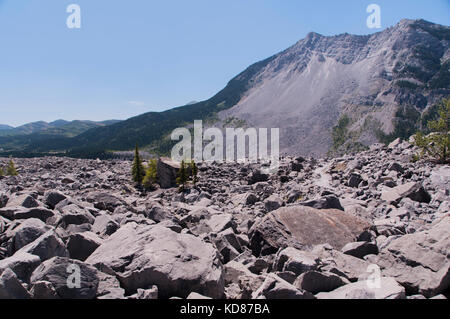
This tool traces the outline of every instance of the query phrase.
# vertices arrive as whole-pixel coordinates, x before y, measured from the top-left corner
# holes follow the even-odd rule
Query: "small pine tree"
[[[142,182],[145,175],[145,170],[140,157],[138,145],[136,143],[134,159],[132,166],[132,178],[133,182],[136,182],[139,186],[142,185]]]
[[[426,137],[422,132],[418,132],[415,137],[415,145],[421,148],[420,157],[428,156],[440,163],[446,163],[449,161],[450,153],[450,99],[444,99],[441,104],[438,111],[440,118],[435,121],[428,121],[428,127],[432,133]]]
[[[143,180],[143,187],[146,189],[154,189],[155,184],[157,181],[157,160],[155,159],[151,159],[146,169],[145,176]]]
[[[181,163],[176,181],[179,186],[180,191],[184,191],[185,189],[186,182],[188,181],[188,176],[185,162],[184,159]]]
[[[17,176],[18,174],[17,169],[16,171],[15,165],[12,159],[11,158],[6,168],[6,175],[13,176]]]
[[[192,180],[195,187],[198,181],[198,168],[194,160],[192,160],[190,166],[191,166]]]

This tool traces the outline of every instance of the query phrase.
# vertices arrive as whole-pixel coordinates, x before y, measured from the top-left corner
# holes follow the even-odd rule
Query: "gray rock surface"
[[[285,156],[281,158],[278,172],[263,174],[263,165],[250,163],[200,163],[197,186],[189,185],[183,193],[174,188],[144,191],[134,187],[130,179],[130,160],[90,160],[49,157],[17,160],[20,176],[0,178],[1,200],[5,203],[25,194],[38,203],[37,207],[12,206],[0,208],[0,214],[3,226],[0,232],[0,276],[8,269],[12,271],[20,284],[27,292],[23,298],[67,298],[132,299],[195,297],[240,299],[263,298],[313,298],[315,293],[318,297],[331,298],[345,290],[345,298],[449,298],[449,208],[450,166],[421,160],[413,163],[409,158],[419,150],[406,142],[399,140],[388,147],[378,144],[360,153],[333,158],[316,159]],[[70,274],[63,269],[69,263],[88,269],[85,292],[64,291],[62,286]],[[391,282],[377,294],[359,285],[379,273]],[[276,202],[282,206],[272,212],[266,204]],[[73,176],[74,183],[62,183],[65,176]],[[386,193],[396,189],[394,198],[386,200]],[[64,194],[54,201],[50,193]],[[9,161],[0,157],[0,167]],[[89,287],[88,282],[99,283]]]
[[[24,286],[22,285],[13,271],[9,269],[5,269],[0,276],[0,299],[30,299],[31,296]]]
[[[42,263],[33,273],[31,277],[31,284],[35,285],[40,282],[45,281],[51,283],[59,297],[65,299],[92,299],[96,296],[98,285],[99,285],[98,272],[95,268],[82,262],[61,257],[55,257]],[[80,279],[79,284],[75,278],[72,281],[71,275],[75,274],[79,270]]]
[[[319,299],[405,299],[405,288],[403,287],[392,278],[386,277],[381,278],[379,288],[374,281],[361,281],[343,286],[329,293],[320,293],[315,296]]]
[[[214,298],[220,298],[224,295],[223,269],[218,257],[217,251],[210,245],[191,235],[179,234],[160,226],[141,226],[134,223],[130,223],[122,227],[107,240],[85,261],[95,266],[100,270],[111,271],[117,275],[123,288],[130,293],[134,292],[138,289],[154,285],[158,286],[161,298],[167,298],[173,296],[187,297],[190,292],[195,291]]]
[[[370,224],[359,218],[339,210],[320,210],[304,206],[293,206],[282,208],[269,214],[260,222],[256,223],[250,231],[250,246],[255,254],[275,252],[280,248],[285,247],[292,242],[299,248],[328,243],[339,249],[349,242],[355,241],[358,236],[364,231],[370,227]]]

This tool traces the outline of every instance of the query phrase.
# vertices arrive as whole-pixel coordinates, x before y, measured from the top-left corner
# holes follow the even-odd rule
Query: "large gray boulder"
[[[259,201],[259,199],[255,194],[251,192],[249,192],[245,193],[236,195],[231,198],[231,201],[235,206],[244,205],[252,206],[253,205]]]
[[[120,206],[126,205],[126,202],[124,201],[120,198],[112,194],[103,192],[93,192],[88,195],[86,199],[88,202],[93,203],[95,208],[102,210],[105,210],[110,212],[113,213],[116,208]]]
[[[61,223],[66,226],[68,225],[72,225],[93,224],[95,221],[95,219],[90,212],[74,204],[69,205],[65,206],[61,209],[62,216],[61,219]]]
[[[362,259],[349,255],[344,254],[340,251],[333,249],[328,245],[315,246],[311,253],[316,256],[320,261],[320,270],[323,272],[333,273],[350,281],[353,282],[366,278],[372,273],[370,269],[371,263]]]
[[[328,243],[337,249],[341,249],[345,245],[356,240],[360,234],[372,226],[368,223],[360,218],[340,210],[319,210],[314,208],[303,206],[291,206],[282,208],[267,215],[250,229],[249,236],[251,249],[256,256],[276,253],[279,248],[284,248],[290,246],[301,249],[316,245]]]
[[[6,269],[0,276],[0,299],[30,299],[31,296],[22,284],[21,284],[16,275],[12,270]]]
[[[101,236],[109,236],[111,235],[120,228],[120,226],[113,218],[108,215],[100,215],[95,218],[95,222],[92,226],[92,231]]]
[[[100,272],[98,272],[99,283],[96,298],[99,299],[125,299],[125,289],[121,288],[120,283],[116,277]]]
[[[48,190],[50,191],[46,191],[44,195],[43,202],[52,209],[53,209],[57,206],[56,205],[67,198],[67,196],[66,196],[60,192],[52,190]]]
[[[272,195],[269,197],[264,201],[265,209],[269,212],[279,209],[283,204],[283,200],[277,195]]]
[[[2,208],[6,206],[6,205],[9,200],[9,199],[8,195],[1,193],[0,194],[0,208]]]
[[[82,233],[78,233],[70,235],[67,242],[67,249],[69,252],[70,258],[82,261],[85,261],[104,241],[95,234],[91,232],[84,232]]]
[[[251,272],[246,266],[239,262],[234,261],[230,261],[224,266],[225,270],[225,282],[227,286],[231,285],[235,285],[238,289],[237,297],[240,299],[250,299],[255,291],[259,289],[264,282],[265,281],[265,277],[257,275]]]
[[[76,260],[72,260],[68,258],[55,257],[41,264],[33,273],[31,277],[31,284],[36,284],[43,281],[50,282],[56,291],[59,297],[65,299],[92,299],[96,297],[97,291],[99,285],[98,270],[91,266]],[[76,273],[79,269],[79,286],[77,287]],[[71,275],[75,276],[73,281]]]
[[[344,211],[344,209],[341,204],[339,199],[336,196],[332,195],[327,195],[329,196],[324,196],[317,199],[312,200],[300,203],[302,204],[302,205],[318,209],[336,209]]]
[[[415,182],[412,182],[392,188],[386,187],[383,189],[381,199],[389,203],[396,204],[403,198],[410,198],[411,200],[423,203],[430,203],[432,197],[428,193],[423,187],[421,183]]]
[[[253,298],[256,299],[315,299],[314,295],[309,292],[302,290],[297,289],[296,287],[274,274],[270,273],[266,278],[266,279],[259,289],[253,293]]]
[[[221,298],[224,294],[224,286],[223,269],[217,250],[211,245],[194,236],[186,234],[179,234],[167,228],[157,225],[153,226],[141,225],[130,223],[123,226],[100,246],[86,261],[102,271],[115,274],[128,294],[135,293],[139,288],[145,289],[155,284],[159,289],[159,297],[164,298],[176,296],[185,298],[193,291],[214,298]]]
[[[406,299],[405,288],[402,286],[392,278],[384,277],[380,279],[380,284],[378,287],[375,280],[369,280],[348,284],[328,293],[320,293],[315,296],[319,299]]]
[[[14,196],[16,197],[11,197],[6,205],[6,207],[13,207],[20,206],[25,208],[29,208],[38,207],[39,205],[38,201],[34,198],[27,194],[22,194],[24,195]]]
[[[203,220],[202,218],[199,222],[193,222],[187,223],[193,225],[190,229],[193,233],[197,235],[206,234],[210,233],[217,234],[229,228],[235,229],[236,227],[235,223],[233,220],[233,215],[226,213],[221,213],[217,214],[205,215]],[[195,211],[199,212],[198,210]]]
[[[368,255],[374,254],[378,254],[378,247],[376,244],[369,242],[352,242],[354,243],[349,243],[342,248],[342,252],[345,254],[353,256],[361,259]]]
[[[180,163],[172,161],[170,158],[165,158],[163,157],[158,160],[157,165],[157,169],[158,181],[162,189],[163,188],[171,188],[177,186],[176,180],[178,172],[180,168]]]
[[[33,299],[42,299],[46,300],[55,299],[60,299],[52,283],[47,281],[36,281],[32,286],[30,292],[32,296]]]
[[[6,269],[10,269],[16,274],[18,278],[24,282],[28,282],[29,279],[33,271],[38,267],[41,262],[41,260],[38,256],[23,252],[16,252],[13,256],[0,260],[0,274],[4,272]]]
[[[0,215],[5,217],[11,220],[22,220],[31,218],[35,218],[39,219],[45,223],[49,218],[54,217],[56,213],[53,211],[43,207],[25,208],[21,206],[11,206],[0,209]]]
[[[298,276],[303,273],[308,271],[315,270],[319,267],[320,263],[318,256],[310,252],[298,250],[292,247],[289,247],[277,253],[273,266],[273,269],[276,271],[284,272],[288,271],[293,273]]]
[[[449,289],[450,285],[450,262],[449,258],[450,246],[450,215],[437,221],[427,230],[399,237],[389,242],[382,250],[377,260],[377,264],[383,268],[383,275],[392,277],[401,284],[406,287],[408,294],[414,294],[419,293],[429,298],[437,295]]]
[[[324,272],[313,271],[309,271],[302,274],[297,278],[293,284],[296,288],[310,292],[313,294],[316,294],[320,292],[329,292],[334,290],[344,285],[350,283],[342,278],[332,273]]]
[[[6,234],[10,239],[10,249],[14,252],[20,249],[38,238],[45,233],[50,230],[50,227],[46,225],[43,221],[35,218],[31,218],[24,221],[16,227],[8,229]]]
[[[56,256],[63,257],[68,257],[69,254],[63,242],[56,234],[52,229],[36,239],[36,240],[20,249],[18,252],[23,252],[38,256],[39,256],[42,261],[45,261],[51,258]]]

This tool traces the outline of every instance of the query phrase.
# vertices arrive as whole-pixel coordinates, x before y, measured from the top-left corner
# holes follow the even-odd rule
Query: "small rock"
[[[353,256],[359,258],[363,259],[365,256],[373,254],[375,255],[378,254],[378,246],[375,244],[368,242],[353,242],[355,243],[350,243],[346,245],[342,248],[342,252],[345,254]]]
[[[310,292],[313,294],[316,294],[320,292],[329,292],[334,290],[349,283],[348,281],[334,274],[325,272],[309,271],[302,274],[297,278],[293,284],[296,288]]]
[[[16,275],[11,269],[5,269],[0,276],[0,299],[30,299],[31,296],[22,284],[21,284]]]

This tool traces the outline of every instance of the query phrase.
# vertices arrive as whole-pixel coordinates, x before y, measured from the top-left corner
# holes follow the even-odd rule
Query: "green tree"
[[[137,144],[136,143],[134,159],[132,166],[132,180],[138,184],[139,186],[142,185],[142,182],[145,175],[145,170],[139,153],[139,149]]]
[[[16,169],[15,165],[12,159],[11,158],[8,164],[7,163],[6,171],[6,175],[13,176],[17,176],[18,174],[17,170]]]
[[[194,160],[192,160],[190,165],[192,176],[192,180],[195,187],[198,181],[198,168]]]
[[[146,189],[154,189],[157,181],[157,160],[155,159],[151,159],[147,167],[145,172],[145,176],[143,180],[143,187]]]
[[[176,181],[179,186],[180,191],[184,191],[185,189],[186,184],[188,180],[188,174],[186,166],[184,159],[181,163],[177,176]]]
[[[2,166],[0,166],[0,177],[5,175],[5,174],[4,170]]]
[[[418,132],[415,137],[415,145],[421,149],[419,156],[423,158],[427,156],[435,160],[440,163],[445,163],[449,162],[450,138],[449,129],[450,131],[450,99],[444,99],[439,106],[439,117],[437,120],[428,122],[428,128],[433,133],[426,135],[422,132]]]

